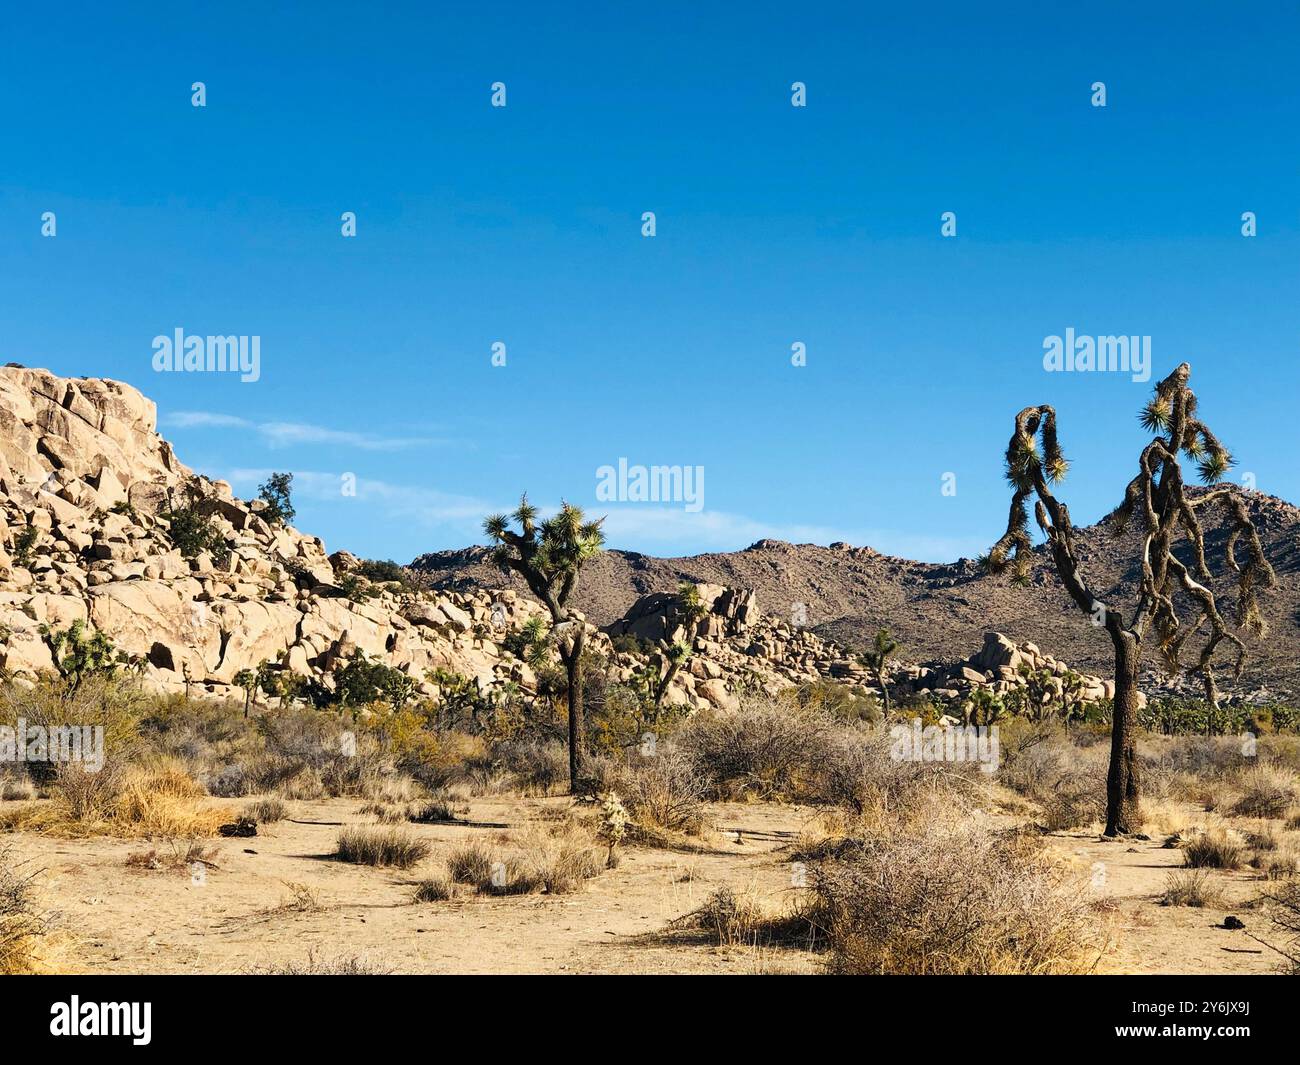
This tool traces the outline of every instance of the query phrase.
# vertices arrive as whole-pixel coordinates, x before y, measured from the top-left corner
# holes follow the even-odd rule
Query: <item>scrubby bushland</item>
[[[37,908],[33,891],[33,872],[19,867],[9,847],[0,847],[0,975],[18,975],[34,971],[37,965],[38,945],[46,929],[45,919]]]
[[[806,911],[830,946],[832,971],[851,974],[1035,974],[1088,972],[1096,962],[1103,946],[1098,914],[1088,900],[1086,880],[1056,864],[1037,840],[975,821],[953,819],[936,806],[931,816],[860,838],[835,841],[801,857],[808,859],[813,900]]]

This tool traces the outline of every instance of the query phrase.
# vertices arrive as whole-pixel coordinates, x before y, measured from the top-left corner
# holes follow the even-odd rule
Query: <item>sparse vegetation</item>
[[[1246,852],[1244,845],[1229,834],[1226,830],[1215,828],[1195,835],[1184,847],[1184,861],[1187,868],[1231,870],[1237,869],[1245,862]]]
[[[1160,900],[1162,906],[1184,906],[1198,908],[1218,908],[1222,903],[1222,897],[1209,870],[1202,868],[1192,868],[1168,873],[1165,891]]]
[[[346,828],[338,835],[335,855],[341,862],[406,869],[427,858],[431,850],[428,842],[414,837],[403,831],[394,829]]]
[[[35,902],[33,885],[34,871],[22,868],[14,857],[11,847],[0,845],[0,975],[19,975],[32,972],[37,968],[39,943],[46,932],[46,923]]]

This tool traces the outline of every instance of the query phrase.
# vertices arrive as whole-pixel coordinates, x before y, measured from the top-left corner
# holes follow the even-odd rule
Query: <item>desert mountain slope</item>
[[[1019,641],[1029,640],[1078,668],[1107,677],[1112,672],[1110,645],[1105,633],[1093,628],[1067,597],[1043,548],[1039,548],[1029,588],[1014,587],[1006,578],[986,575],[972,559],[944,565],[915,562],[883,555],[868,547],[799,545],[765,539],[742,551],[662,559],[616,550],[606,552],[586,569],[579,591],[580,607],[600,625],[615,620],[643,593],[672,590],[681,579],[755,589],[759,609],[789,619],[797,603],[804,603],[809,627],[849,647],[862,647],[879,625],[887,625],[901,644],[900,657],[910,661],[954,661],[979,647],[983,632],[996,629]],[[1300,692],[1300,509],[1275,497],[1253,492],[1249,506],[1279,585],[1261,604],[1271,632],[1263,641],[1252,641],[1243,684]],[[1079,530],[1080,556],[1089,579],[1104,600],[1123,610],[1135,601],[1137,533],[1116,535],[1103,523]],[[481,547],[425,554],[411,563],[435,588],[511,587]],[[1224,543],[1216,512],[1204,518],[1211,571],[1221,572]],[[1217,589],[1233,602],[1228,581],[1219,581]]]

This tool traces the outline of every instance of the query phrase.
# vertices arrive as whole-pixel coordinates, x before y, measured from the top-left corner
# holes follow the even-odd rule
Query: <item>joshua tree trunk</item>
[[[1139,821],[1140,784],[1135,748],[1138,689],[1137,678],[1141,644],[1131,633],[1121,630],[1112,634],[1116,655],[1111,754],[1107,779],[1107,819],[1105,836],[1112,837],[1136,831]]]
[[[882,693],[882,697],[883,717],[888,718],[890,711],[890,699],[889,686],[883,662],[878,668],[878,680]]]
[[[576,791],[581,778],[585,760],[585,724],[583,712],[582,667],[582,654],[585,635],[580,621],[575,623],[575,634],[567,651],[561,646],[561,656],[567,672],[567,696],[569,712],[569,750],[571,791]]]

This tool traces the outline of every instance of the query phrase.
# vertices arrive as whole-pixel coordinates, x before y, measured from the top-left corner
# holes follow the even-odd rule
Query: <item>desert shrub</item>
[[[9,847],[0,847],[0,975],[15,975],[33,972],[37,968],[38,945],[46,930],[45,920],[37,909],[32,886],[33,873],[25,873],[16,862]]]
[[[1060,730],[1050,727],[1034,729],[1015,741],[1004,745],[1004,761],[997,778],[1007,786],[1037,803],[1041,809],[1041,825],[1048,831],[1062,831],[1087,826],[1106,817],[1106,768],[1101,749],[1079,749],[1073,736],[1068,737]]]
[[[411,822],[430,824],[449,823],[459,821],[466,810],[457,804],[446,795],[440,795],[413,806],[406,813]]]
[[[633,836],[664,832],[698,836],[705,827],[705,796],[707,786],[696,771],[694,763],[675,747],[662,748],[654,757],[641,760],[619,774],[605,792],[616,791],[632,821],[629,828]]]
[[[476,885],[490,879],[494,860],[492,849],[483,844],[476,842],[458,848],[452,851],[447,860],[449,876],[456,882]]]
[[[674,922],[679,926],[684,925],[694,926],[708,933],[721,946],[749,944],[758,941],[764,922],[763,910],[751,895],[738,894],[729,886],[723,886],[712,893],[700,907]]]
[[[1284,946],[1274,948],[1284,959],[1279,971],[1288,975],[1300,975],[1300,881],[1290,880],[1266,893],[1262,900],[1273,931],[1284,938]]]
[[[822,711],[837,721],[849,723],[855,722],[878,723],[882,717],[882,711],[875,697],[864,694],[858,687],[827,679],[821,679],[801,685],[795,696],[800,706]]]
[[[1055,863],[1039,843],[1022,834],[993,831],[986,822],[953,822],[935,816],[904,830],[889,830],[863,838],[842,841],[817,861],[810,882],[816,899],[810,911],[830,943],[832,971],[854,974],[1036,974],[1086,972],[1100,953],[1096,914],[1086,900],[1084,884]]]
[[[39,540],[39,530],[31,525],[27,525],[14,537],[12,559],[15,566],[24,567],[30,565],[32,552]]]
[[[272,824],[283,820],[288,817],[289,807],[283,799],[275,796],[269,796],[247,804],[242,808],[240,816],[252,819],[259,824]]]
[[[977,801],[989,778],[974,762],[926,762],[894,757],[890,733],[884,729],[842,728],[829,735],[821,747],[811,780],[802,797],[843,807],[859,815],[868,813],[906,818],[938,793],[955,802]]]
[[[566,783],[568,779],[568,752],[562,743],[535,739],[521,739],[501,743],[494,746],[492,753],[495,761],[514,776],[517,787],[526,792],[550,793],[553,789]]]
[[[231,554],[229,543],[208,514],[201,512],[193,503],[178,507],[165,509],[162,515],[168,523],[168,534],[174,547],[187,559],[192,559],[206,551],[217,565],[224,568],[230,562]]]
[[[795,797],[813,786],[832,731],[832,720],[822,711],[763,696],[748,696],[737,710],[702,712],[690,718],[676,735],[677,745],[691,760],[716,797],[727,798],[748,792],[764,798]]]
[[[449,900],[454,896],[455,888],[454,882],[447,876],[438,876],[422,880],[417,885],[414,895],[415,902],[432,902]]]
[[[1231,811],[1234,815],[1265,818],[1283,817],[1297,797],[1296,774],[1289,769],[1272,765],[1257,765],[1238,774],[1235,783],[1241,794]]]
[[[353,827],[342,830],[338,837],[335,855],[339,860],[349,863],[401,868],[409,868],[428,856],[431,850],[430,844],[398,829],[376,829]]]
[[[74,688],[61,678],[44,677],[30,688],[11,683],[0,684],[0,724],[15,728],[19,719],[25,720],[29,729],[39,726],[49,730],[61,727],[86,727],[102,729],[104,751],[107,758],[125,761],[139,754],[141,721],[155,704],[155,698],[144,692],[133,678],[95,674],[86,677]],[[34,775],[38,784],[45,784],[55,776],[55,763],[27,763],[27,771]]]
[[[1245,860],[1245,847],[1224,829],[1214,828],[1196,835],[1184,846],[1184,865],[1189,868],[1210,868],[1232,870],[1239,868]]]
[[[1222,896],[1213,882],[1212,874],[1206,869],[1194,868],[1171,872],[1167,877],[1165,890],[1159,902],[1164,906],[1183,906],[1199,908],[1219,908],[1222,903]]]
[[[586,826],[567,820],[561,823],[546,825],[536,824],[502,838],[496,847],[474,844],[455,850],[448,860],[449,874],[454,881],[471,884],[485,895],[516,895],[544,891],[551,894],[569,893],[577,889],[583,881],[594,877],[607,866],[607,850]]]
[[[270,525],[286,526],[294,517],[296,512],[291,501],[291,493],[293,473],[273,472],[265,483],[259,485],[258,498],[266,505],[259,513]]]

